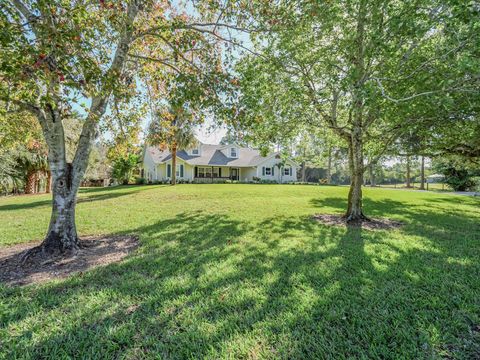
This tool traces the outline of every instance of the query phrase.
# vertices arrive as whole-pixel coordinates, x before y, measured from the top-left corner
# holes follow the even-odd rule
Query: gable
[[[184,150],[177,151],[177,157],[192,166],[220,166],[243,167],[255,167],[275,157],[279,153],[274,153],[266,157],[261,156],[259,150],[255,149],[240,147],[237,145],[221,145],[201,144],[201,150],[199,155],[193,155]],[[154,163],[164,163],[172,159],[169,150],[164,150],[154,147],[147,147],[146,151]],[[232,157],[232,148],[235,149],[237,157]],[[288,159],[289,164],[297,166],[291,159]]]

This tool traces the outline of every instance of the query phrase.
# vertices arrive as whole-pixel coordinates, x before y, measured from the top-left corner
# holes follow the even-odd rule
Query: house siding
[[[240,173],[240,180],[246,182],[253,181],[253,178],[257,176],[257,168],[253,167],[248,167],[250,168],[241,168]]]
[[[154,164],[153,161],[148,153],[146,153],[144,159],[144,169],[145,177],[149,182],[160,181],[165,181],[171,179],[167,175],[167,164],[171,165],[171,161],[164,163],[158,164]],[[192,181],[194,177],[194,167],[186,163],[181,159],[177,158],[177,164],[184,164],[184,177],[178,176],[177,179]]]
[[[281,175],[281,170],[282,172],[284,168],[280,169],[275,165],[280,161],[273,156],[268,158],[257,166],[257,177],[263,180],[267,180],[280,182],[284,183],[293,182],[297,180],[297,168],[295,164],[291,161],[287,161],[285,167],[292,167],[292,175]],[[268,167],[273,168],[273,175],[263,175],[263,167],[267,168]]]
[[[280,161],[274,154],[269,157],[265,158],[265,160],[255,166],[246,167],[234,166],[213,166],[221,168],[221,175],[223,178],[230,177],[231,172],[231,168],[239,168],[239,180],[243,182],[252,182],[255,176],[263,180],[267,180],[286,183],[289,182],[293,182],[297,180],[297,165],[291,161],[287,161],[286,166],[292,167],[292,175],[280,175],[281,170],[275,165]],[[144,154],[144,175],[148,182],[161,181],[166,181],[170,179],[167,176],[167,165],[171,164],[171,160],[164,163],[156,164],[148,150]],[[188,164],[183,160],[177,156],[177,164],[184,164],[184,172],[183,177],[177,177],[177,179],[187,181],[193,181],[195,178],[195,166],[202,167],[211,167],[211,165],[192,165]],[[267,167],[274,168],[274,175],[263,175],[262,168]],[[230,150],[228,148],[223,150]]]
[[[177,180],[183,180],[192,181],[194,176],[194,166],[188,164],[184,161],[178,158],[177,159],[177,165],[183,164],[182,165],[184,166],[184,170],[183,177],[181,176],[177,176]],[[172,164],[171,160],[160,165],[163,166],[164,171],[162,174],[164,175],[158,180],[167,180],[171,178],[167,176],[167,166],[168,164],[172,165]],[[172,166],[172,170],[173,172],[173,168]]]
[[[145,151],[144,158],[144,175],[147,180],[148,181],[152,181],[154,180],[155,172],[155,163],[154,163],[152,158],[148,151]]]

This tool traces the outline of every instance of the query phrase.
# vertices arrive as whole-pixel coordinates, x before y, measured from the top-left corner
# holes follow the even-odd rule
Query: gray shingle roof
[[[192,156],[183,150],[177,152],[177,156],[187,163],[191,165],[230,166],[241,167],[249,167],[257,165],[267,158],[260,155],[259,151],[255,149],[237,147],[238,151],[238,158],[229,158],[220,151],[227,148],[231,145],[221,145],[201,144],[201,156]],[[163,163],[171,159],[171,153],[167,150],[161,150],[157,147],[147,147],[146,151],[148,151],[155,163]]]

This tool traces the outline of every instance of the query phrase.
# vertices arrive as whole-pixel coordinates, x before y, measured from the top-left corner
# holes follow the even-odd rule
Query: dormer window
[[[230,157],[235,158],[237,157],[237,149],[235,147],[231,147],[233,148],[230,148]]]
[[[197,148],[192,149],[192,155],[199,155],[199,149]]]

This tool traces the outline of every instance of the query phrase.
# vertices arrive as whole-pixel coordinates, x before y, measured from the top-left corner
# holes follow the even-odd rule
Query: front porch
[[[222,182],[228,180],[236,181],[240,180],[241,176],[241,169],[237,167],[208,166],[194,166],[194,181],[202,183],[217,182]]]

